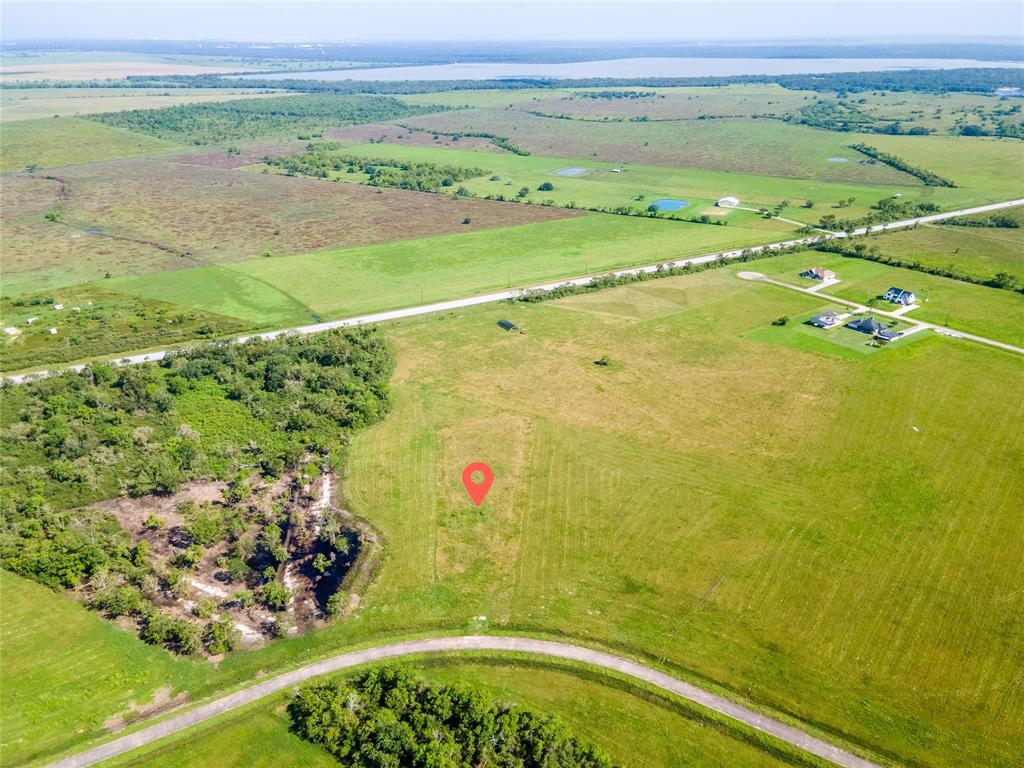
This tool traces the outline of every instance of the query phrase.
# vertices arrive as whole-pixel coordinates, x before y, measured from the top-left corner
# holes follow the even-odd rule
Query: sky
[[[1024,4],[1019,0],[897,0],[890,2],[864,2],[857,0],[649,0],[626,2],[619,0],[555,0],[546,2],[495,0],[409,1],[287,0],[254,3],[247,0],[129,0],[94,2],[87,0],[0,0],[0,32],[5,40],[40,38],[59,39],[157,39],[339,42],[499,40],[510,41],[651,41],[912,38],[974,39],[1011,36],[1024,39]]]

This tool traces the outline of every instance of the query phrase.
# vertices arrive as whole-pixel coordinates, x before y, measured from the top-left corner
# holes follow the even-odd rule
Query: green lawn
[[[728,765],[740,768],[767,768],[791,764],[785,760],[689,717],[661,696],[647,694],[645,699],[617,686],[600,684],[616,680],[598,675],[594,681],[573,673],[576,668],[553,662],[537,664],[510,661],[508,657],[485,658],[475,654],[461,662],[457,656],[408,663],[419,675],[436,684],[467,683],[487,690],[499,700],[514,702],[560,718],[579,736],[599,745],[624,768],[680,768],[701,765]],[[276,697],[271,701],[222,719],[153,748],[113,761],[109,765],[153,768],[179,766],[185,763],[253,768],[287,766],[315,768],[339,765],[324,751],[289,733],[285,697]]]
[[[890,311],[899,308],[878,298],[891,286],[913,291],[919,295],[919,308],[909,312],[906,316],[1018,345],[1024,345],[1024,295],[1010,291],[972,284],[864,260],[817,252],[809,252],[783,256],[759,263],[754,269],[792,284],[806,286],[808,281],[799,277],[799,273],[809,266],[818,266],[835,271],[841,282],[824,290],[825,293],[861,303],[868,303],[876,298],[879,308]],[[886,239],[879,240],[884,253]]]
[[[0,626],[0,669],[3,681],[3,695],[0,699],[0,754],[0,765],[21,765],[33,759],[80,743],[84,733],[99,732],[108,718],[151,701],[158,689],[169,685],[171,695],[201,680],[210,668],[207,662],[175,659],[161,649],[141,644],[134,631],[123,629],[74,603],[69,597],[0,570],[0,585],[5,619]]]
[[[671,259],[778,239],[779,234],[736,226],[722,227],[607,215],[591,215],[549,222],[292,256],[254,259],[228,266],[182,270],[172,273],[110,281],[118,290],[148,296],[162,296],[165,300],[263,324],[310,322],[309,315],[300,320],[303,305],[325,319],[454,298],[517,285],[564,278],[593,271]]]
[[[257,327],[304,324],[314,321],[313,314],[304,303],[295,296],[295,282],[272,285],[263,280],[220,265],[213,265],[134,277],[118,278],[103,282],[114,290],[150,298],[158,298],[169,303],[190,307],[244,320]]]
[[[0,171],[22,171],[31,165],[45,168],[79,164],[164,152],[177,148],[175,144],[148,136],[75,118],[52,118],[18,121],[5,125],[0,135]]]

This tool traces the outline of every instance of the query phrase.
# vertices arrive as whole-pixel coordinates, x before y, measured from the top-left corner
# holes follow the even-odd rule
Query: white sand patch
[[[220,587],[200,581],[195,580],[191,583],[193,588],[205,594],[222,599],[230,598],[230,593]]]

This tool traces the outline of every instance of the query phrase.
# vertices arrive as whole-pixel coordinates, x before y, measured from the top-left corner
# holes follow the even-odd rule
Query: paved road
[[[581,662],[621,673],[682,697],[846,768],[880,768],[875,764],[792,727],[647,666],[602,652],[561,643],[525,638],[493,636],[463,636],[407,641],[344,654],[288,672],[97,747],[52,764],[51,768],[82,768],[119,755],[318,676],[363,664],[412,654],[476,650],[521,652]]]
[[[800,287],[769,278],[758,272],[741,272],[738,276],[744,279],[764,282],[799,292],[810,294],[864,313],[869,313],[894,319],[902,322],[909,323],[913,326],[907,333],[915,332],[925,329],[930,329],[948,337],[967,340],[1019,354],[1024,355],[1024,348],[958,330],[952,330],[940,325],[919,320],[904,314],[908,309],[885,311],[825,293],[820,289],[825,286]]]
[[[287,334],[307,335],[344,327],[376,323],[459,309],[516,298],[527,292],[540,291],[551,291],[567,285],[585,285],[609,272],[599,272],[571,279],[490,293],[459,299],[370,314],[293,328],[237,337],[236,341],[243,342],[251,338],[270,339]],[[801,244],[812,244],[831,239],[849,237],[844,231],[794,239],[766,245],[707,254],[702,256],[655,264],[612,272],[617,276],[654,272],[663,266],[678,267],[709,262],[720,258],[736,259],[746,251],[758,253],[768,250],[778,250]],[[951,218],[997,210],[1024,205],[1024,198],[856,229],[850,234],[858,235],[911,227],[924,223],[931,223]],[[82,370],[83,365],[73,365],[29,373],[6,376],[2,378],[15,384],[69,370]],[[125,365],[159,361],[171,350],[159,350],[129,356],[116,360],[116,364]]]

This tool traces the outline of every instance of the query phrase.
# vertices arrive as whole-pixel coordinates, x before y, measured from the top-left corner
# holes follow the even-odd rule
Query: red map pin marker
[[[465,487],[475,505],[479,507],[484,500],[490,489],[493,483],[494,477],[493,473],[489,466],[482,462],[473,462],[465,467],[462,474],[462,480]],[[482,474],[484,479],[479,483],[473,482],[473,474],[478,472]]]

